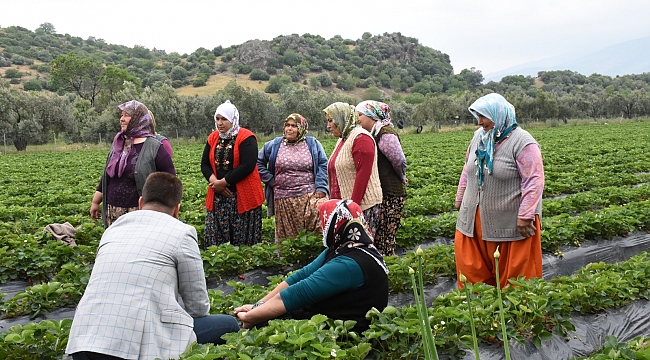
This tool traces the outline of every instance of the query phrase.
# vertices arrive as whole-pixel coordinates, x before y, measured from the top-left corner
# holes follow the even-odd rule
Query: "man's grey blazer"
[[[81,351],[95,352],[127,359],[162,359],[177,358],[196,337],[193,331],[193,317],[202,317],[208,315],[210,306],[207,291],[202,260],[197,243],[197,234],[194,228],[164,213],[148,210],[140,210],[120,216],[105,232],[101,240],[88,286],[77,308],[71,329],[66,353],[70,354]],[[180,294],[184,307],[177,300]]]

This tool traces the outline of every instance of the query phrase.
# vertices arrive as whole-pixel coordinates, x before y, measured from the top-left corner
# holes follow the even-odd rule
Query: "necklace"
[[[228,159],[233,146],[231,139],[219,139],[219,140],[215,148],[215,164],[216,168],[222,167],[224,171],[225,170],[229,170],[230,161]],[[226,141],[228,142],[226,145]]]

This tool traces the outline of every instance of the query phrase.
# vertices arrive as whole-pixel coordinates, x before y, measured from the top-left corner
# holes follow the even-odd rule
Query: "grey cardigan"
[[[532,143],[537,144],[534,138],[526,131],[517,127],[494,154],[492,175],[488,175],[485,169],[483,186],[479,187],[476,178],[470,175],[476,174],[478,169],[476,162],[476,149],[478,148],[480,128],[475,134],[470,144],[469,154],[466,164],[466,169],[468,176],[467,185],[458,214],[456,229],[467,236],[474,237],[476,207],[479,207],[483,237],[484,241],[515,241],[524,239],[519,233],[517,227],[517,218],[522,195],[521,190],[521,178],[518,171],[516,159],[525,146]],[[542,203],[541,199],[536,208],[535,213],[539,215],[541,220]]]

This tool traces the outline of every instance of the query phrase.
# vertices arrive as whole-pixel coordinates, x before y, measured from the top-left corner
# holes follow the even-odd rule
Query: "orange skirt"
[[[472,284],[480,282],[491,285],[496,287],[496,278],[494,253],[498,247],[500,252],[499,267],[500,284],[502,288],[509,284],[508,279],[523,276],[527,279],[542,276],[541,223],[537,214],[535,217],[536,233],[531,237],[516,241],[496,242],[483,240],[479,210],[477,207],[475,220],[474,237],[469,237],[456,230],[454,243],[457,277],[462,273],[467,278],[467,282]],[[464,288],[459,279],[458,284],[459,289]]]

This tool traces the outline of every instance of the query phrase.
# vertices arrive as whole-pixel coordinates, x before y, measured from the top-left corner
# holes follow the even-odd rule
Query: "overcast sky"
[[[190,53],[200,47],[211,49],[219,45],[226,47],[253,39],[269,40],[280,35],[311,33],[328,39],[338,34],[347,39],[359,39],[365,31],[376,35],[394,31],[419,39],[420,43],[448,54],[455,72],[472,67],[481,70],[484,75],[516,65],[576,51],[587,52],[629,40],[650,36],[650,0],[427,0],[326,0],[322,1],[242,0],[180,0],[176,1],[162,0],[0,0],[0,27],[21,26],[33,31],[44,22],[51,22],[59,34],[68,34],[86,39],[90,36],[103,39],[107,42],[131,47],[137,45],[181,53]]]

